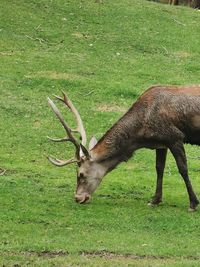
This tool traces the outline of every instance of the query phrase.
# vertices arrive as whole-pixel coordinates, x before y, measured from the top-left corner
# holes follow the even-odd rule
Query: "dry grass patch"
[[[14,53],[11,51],[1,51],[0,54],[0,56],[12,56]]]
[[[41,78],[45,78],[57,80],[76,80],[84,78],[80,75],[73,73],[62,72],[52,71],[39,71],[41,72],[34,73],[30,75],[25,76],[28,78],[34,78],[38,77]]]
[[[79,32],[76,32],[72,33],[72,35],[73,36],[79,39],[85,38],[86,39],[90,39],[93,37],[91,35],[84,33]]]
[[[119,106],[116,104],[99,104],[101,105],[97,106],[96,110],[100,112],[112,112],[125,113],[128,109],[127,107],[123,107]]]
[[[174,55],[174,56],[178,58],[187,58],[191,56],[191,53],[184,51],[178,51],[172,54]]]

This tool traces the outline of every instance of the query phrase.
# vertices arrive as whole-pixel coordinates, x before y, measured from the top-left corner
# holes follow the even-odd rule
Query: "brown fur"
[[[188,191],[190,202],[190,208],[194,210],[198,204],[198,201],[190,183],[187,168],[187,163],[183,144],[186,143],[200,145],[200,85],[194,86],[153,86],[143,93],[122,118],[109,129],[96,145],[91,152],[95,157],[98,162],[110,162],[109,171],[122,161],[127,160],[131,157],[134,151],[140,148],[147,148],[156,149],[157,186],[155,195],[151,203],[156,205],[161,201],[162,195],[162,180],[166,157],[167,148],[171,151],[176,161],[179,171],[185,182]]]

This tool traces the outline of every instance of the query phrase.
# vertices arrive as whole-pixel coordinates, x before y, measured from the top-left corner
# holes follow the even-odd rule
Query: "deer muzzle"
[[[82,204],[88,202],[90,200],[91,196],[87,194],[76,194],[75,197],[75,201],[80,204]]]

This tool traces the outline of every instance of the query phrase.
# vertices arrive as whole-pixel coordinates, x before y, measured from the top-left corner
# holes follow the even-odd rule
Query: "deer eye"
[[[78,177],[78,183],[81,184],[85,184],[86,182],[85,178],[82,178]]]
[[[79,178],[84,178],[84,174],[82,172],[80,173],[79,174]]]
[[[78,175],[78,182],[80,183],[84,183],[85,182],[85,178],[84,173],[80,172]]]

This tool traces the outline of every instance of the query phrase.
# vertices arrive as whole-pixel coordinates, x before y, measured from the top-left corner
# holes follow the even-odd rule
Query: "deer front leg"
[[[193,190],[192,185],[189,178],[188,173],[187,161],[183,144],[181,143],[175,143],[170,149],[176,161],[176,162],[179,172],[184,180],[187,190],[189,196],[190,206],[189,211],[195,211],[197,206],[198,206],[199,202]]]
[[[148,204],[151,205],[158,205],[161,201],[162,203],[162,191],[163,175],[166,161],[167,149],[156,149],[156,164],[157,180],[156,189],[154,197],[152,199]]]

